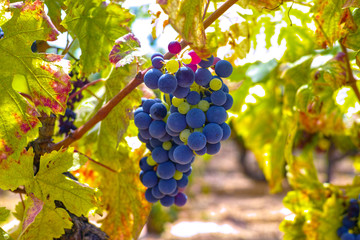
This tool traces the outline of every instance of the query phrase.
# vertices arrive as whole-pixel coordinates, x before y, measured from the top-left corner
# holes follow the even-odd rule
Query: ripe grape
[[[149,99],[145,101],[142,106],[144,112],[150,114],[150,109],[152,105],[156,103],[157,102],[153,99]]]
[[[154,138],[161,138],[166,134],[166,130],[165,129],[166,123],[160,120],[153,120],[149,126],[149,131],[150,135]]]
[[[152,66],[157,69],[161,69],[163,67],[164,63],[164,58],[161,57],[161,56],[157,56],[153,58],[152,61]]]
[[[151,117],[147,113],[143,112],[139,112],[134,118],[134,122],[137,128],[142,129],[148,129],[152,121]]]
[[[192,128],[199,128],[203,126],[205,122],[205,113],[201,110],[197,108],[192,108],[194,109],[189,110],[187,114],[186,115],[186,121],[187,125],[191,127]]]
[[[223,107],[217,106],[211,106],[206,113],[206,115],[208,122],[211,122],[221,124],[226,121],[227,116],[226,111]]]
[[[205,60],[202,60],[197,64],[203,68],[207,68],[213,65],[214,58],[213,54],[212,56]]]
[[[158,120],[162,120],[167,114],[167,110],[164,104],[160,103],[156,103],[152,105],[150,109],[150,114],[152,118],[153,119]]]
[[[156,199],[160,199],[164,197],[165,196],[164,194],[160,192],[158,185],[157,185],[155,186],[151,189],[152,196],[153,195]]]
[[[186,100],[189,104],[194,105],[198,104],[201,99],[201,97],[199,93],[195,91],[190,91],[186,98]]]
[[[169,179],[173,177],[175,173],[176,169],[174,163],[170,162],[172,161],[167,161],[163,163],[160,163],[157,168],[157,175],[162,179]]]
[[[173,75],[169,74],[165,74],[160,77],[158,82],[158,86],[160,90],[161,91],[165,93],[170,93],[174,92],[177,86],[177,80]]]
[[[168,161],[169,157],[168,159],[168,152],[164,149],[161,147],[155,147],[152,152],[152,157],[155,162],[160,164],[161,163]]]
[[[223,136],[223,131],[219,124],[213,123],[208,123],[203,129],[203,133],[205,136],[208,143],[215,144],[221,141],[221,140]]]
[[[160,202],[163,206],[168,207],[174,204],[174,197],[170,196],[164,196],[164,197],[160,199]]]
[[[175,132],[180,132],[186,128],[186,119],[185,115],[184,115],[180,113],[177,112],[170,114],[169,118],[168,116],[167,124],[170,130],[174,131]]]
[[[153,187],[157,184],[158,180],[158,178],[155,172],[155,171],[150,170],[150,171],[145,172],[142,178],[142,183],[143,181],[144,186],[149,188]]]
[[[188,87],[183,87],[177,86],[177,87],[173,93],[174,96],[178,98],[185,98],[188,94],[190,92],[190,88]]]
[[[195,151],[198,151],[202,149],[206,146],[207,139],[203,133],[199,132],[192,132],[188,138],[187,143],[190,148]]]
[[[182,164],[186,164],[191,162],[192,158],[194,155],[193,151],[186,145],[180,145],[182,146],[177,146],[174,151],[173,155],[176,162]]]
[[[159,79],[162,75],[162,72],[160,70],[156,69],[150,69],[149,72],[148,70],[144,76],[144,82],[147,87],[151,89],[157,89],[158,87],[158,83]]]
[[[216,74],[220,77],[228,77],[232,74],[233,68],[230,62],[229,62],[225,60],[221,60],[217,62],[215,66],[215,70]]]
[[[181,192],[179,193],[175,196],[175,205],[179,206],[183,206],[185,205],[187,201],[187,197],[186,194],[185,194]]]
[[[221,106],[225,103],[227,99],[226,95],[223,91],[219,90],[220,91],[214,91],[211,95],[210,97],[211,101],[214,105]]]
[[[173,178],[169,178],[171,179],[160,179],[158,184],[160,192],[164,194],[170,194],[176,190],[177,186],[177,181]]]
[[[195,79],[195,75],[193,71],[190,68],[186,67],[182,67],[176,72],[175,76],[177,80],[178,85],[181,87],[190,87],[193,83]]]
[[[219,141],[218,143],[214,144],[207,143],[206,147],[207,149],[207,153],[211,155],[213,155],[219,152],[221,147],[221,145]]]
[[[145,197],[148,202],[153,203],[157,202],[158,200],[158,199],[154,197],[152,193],[152,189],[150,188],[148,188],[145,192]]]
[[[206,86],[211,81],[212,77],[212,76],[211,72],[207,69],[203,68],[200,68],[196,70],[195,75],[195,81],[198,85],[202,86]]]

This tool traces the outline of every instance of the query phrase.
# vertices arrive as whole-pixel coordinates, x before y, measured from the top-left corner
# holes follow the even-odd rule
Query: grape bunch
[[[212,57],[202,61],[193,50],[179,58],[166,61],[162,55],[158,53],[152,54],[152,68],[144,76],[144,84],[151,89],[159,89],[162,93],[164,99],[143,99],[142,105],[134,111],[134,121],[139,131],[138,136],[139,140],[145,143],[151,154],[140,159],[140,180],[146,188],[145,197],[149,202],[154,203],[158,201],[164,206],[176,205],[181,206],[185,205],[188,197],[183,192],[188,183],[188,177],[192,170],[191,165],[194,161],[196,155],[208,154],[213,155],[219,152],[221,146],[220,142],[229,138],[231,131],[226,121],[228,116],[226,111],[232,107],[233,99],[228,88],[222,79],[230,76],[232,72],[232,65],[227,61]],[[177,54],[181,53],[181,45],[174,40],[168,47],[170,53]]]
[[[337,231],[338,236],[343,240],[360,240],[360,228],[358,227],[359,207],[359,203],[357,199],[351,199],[350,202],[349,206],[344,216],[343,215],[342,224],[343,224]]]
[[[83,97],[82,93],[80,93],[74,97],[67,102],[67,108],[65,114],[65,115],[59,117],[59,133],[62,134],[68,135],[69,134],[71,130],[76,130],[77,128],[74,124],[74,122],[76,118],[76,113],[74,112],[74,108],[75,108],[74,104],[81,101]],[[87,78],[83,78],[79,77],[77,73],[73,71],[69,73],[70,78],[75,78],[75,81],[71,81],[73,88],[69,95],[70,96],[81,88],[89,82]]]

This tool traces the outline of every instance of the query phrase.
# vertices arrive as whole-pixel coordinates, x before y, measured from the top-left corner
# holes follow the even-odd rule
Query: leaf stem
[[[146,72],[152,68],[152,66],[142,71],[139,71],[135,77],[115,96],[101,108],[99,110],[90,120],[70,134],[63,140],[49,147],[51,151],[55,150],[57,151],[68,146],[75,141],[79,139],[88,131],[99,122],[103,120],[117,104],[138,86],[143,82],[143,78]],[[204,21],[204,28],[207,28],[227,10],[239,0],[228,0],[223,4],[213,13]],[[174,55],[169,52],[164,55],[164,59],[171,59]],[[185,41],[183,39],[180,44],[183,48],[189,44]]]
[[[211,0],[208,0],[206,5],[204,11],[203,15],[202,20],[204,20],[209,6]]]
[[[104,82],[106,79],[101,78],[101,79],[96,80],[89,83],[85,85],[76,92],[70,95],[68,100],[72,100],[73,98],[79,94],[84,90],[93,85],[94,85],[99,82]]]
[[[62,55],[66,55],[72,46],[76,39],[75,37],[70,44],[66,46],[62,53]]]
[[[103,167],[108,170],[115,173],[117,173],[119,172],[115,170],[110,167],[99,162],[93,159],[85,154],[80,152],[77,150],[74,151],[86,157],[87,159],[88,157],[88,160],[102,167]]]
[[[340,43],[341,48],[343,53],[345,54],[345,58],[346,62],[345,62],[348,74],[349,80],[349,84],[354,91],[360,103],[360,93],[356,83],[356,79],[354,77],[350,64],[350,62],[347,50],[345,46],[339,41]]]

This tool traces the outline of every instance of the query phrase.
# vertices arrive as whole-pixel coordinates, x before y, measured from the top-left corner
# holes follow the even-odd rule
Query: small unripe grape
[[[189,104],[186,102],[182,102],[178,107],[178,109],[179,113],[184,114],[186,114],[190,109],[190,104]]]
[[[167,151],[171,149],[172,145],[173,144],[169,141],[165,142],[162,144],[163,149],[167,150]]]
[[[189,136],[190,136],[191,132],[189,129],[185,129],[182,131],[181,132],[179,136],[181,141],[185,143],[186,143]]]
[[[179,68],[179,62],[177,60],[171,59],[173,60],[169,60],[166,64],[166,68],[169,74],[170,72],[171,74],[177,72]]]
[[[179,180],[182,179],[183,175],[183,173],[177,170],[176,171],[173,177],[175,180]]]
[[[172,102],[173,106],[178,107],[179,107],[180,104],[184,102],[184,99],[180,98],[173,97]]]
[[[205,112],[209,109],[210,105],[210,104],[209,102],[205,100],[201,100],[198,104],[198,108],[201,110]]]
[[[215,78],[211,80],[210,83],[210,88],[215,91],[220,90],[222,87],[222,83],[220,79],[216,78]]]
[[[148,156],[146,161],[148,165],[153,166],[155,166],[157,164],[154,160],[151,155],[149,156]]]

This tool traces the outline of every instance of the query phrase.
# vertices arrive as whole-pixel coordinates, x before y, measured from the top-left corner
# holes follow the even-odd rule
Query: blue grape
[[[150,109],[150,113],[151,117],[155,120],[162,120],[167,114],[167,110],[164,104],[160,103],[156,103],[152,105]]]
[[[179,192],[178,188],[176,188],[175,191],[168,195],[170,196],[175,197]]]
[[[206,145],[207,151],[208,154],[213,155],[219,152],[221,147],[221,146],[220,142],[219,142],[215,144],[211,144],[209,143]]]
[[[184,173],[190,170],[191,168],[191,163],[183,164],[176,163],[175,166],[176,166],[176,170],[180,171],[178,172],[182,172]]]
[[[206,145],[203,149],[196,151],[194,152],[198,155],[204,155],[207,151]]]
[[[173,137],[172,140],[178,145],[184,145],[184,144],[179,137],[180,136],[175,136],[177,137]]]
[[[220,124],[221,129],[222,127],[223,132],[223,136],[221,140],[222,141],[226,140],[230,137],[231,133],[231,130],[228,124],[224,122],[225,123]]]
[[[1,27],[0,29],[0,39],[4,37],[4,33]]]
[[[134,122],[137,128],[140,129],[148,129],[152,121],[151,117],[146,113],[144,112],[139,112],[134,118]]]
[[[214,56],[212,54],[212,56],[208,58],[205,60],[201,60],[200,63],[198,63],[199,66],[203,68],[207,68],[211,66],[212,66],[214,60]]]
[[[179,180],[177,182],[177,186],[180,188],[185,188],[188,184],[188,177],[186,175],[182,175],[184,176]]]
[[[147,140],[151,138],[151,136],[148,130],[149,129],[139,129],[139,134],[140,134],[142,138]]]
[[[226,100],[224,104],[223,105],[224,109],[227,110],[228,110],[232,107],[233,103],[233,99],[231,95],[227,93],[226,94]]]
[[[174,204],[174,197],[170,196],[164,196],[164,197],[160,199],[161,206],[162,205],[166,207],[169,207]]]
[[[154,149],[151,145],[150,143],[146,143],[146,148],[150,151],[152,151]]]
[[[197,151],[201,150],[202,149],[206,146],[207,139],[203,133],[199,132],[192,132],[188,138],[187,144],[192,150]]]
[[[150,109],[152,105],[156,103],[157,102],[153,99],[148,99],[143,103],[142,107],[144,112],[150,114]]]
[[[168,159],[168,151],[165,150],[161,147],[157,147],[153,149],[152,153],[152,157],[155,162],[159,163],[163,163],[167,161],[168,161],[169,157]]]
[[[205,113],[201,110],[197,108],[192,108],[194,109],[190,109],[186,115],[186,123],[192,128],[198,128],[202,127],[205,123]]]
[[[168,152],[168,156],[170,160],[174,162],[174,160],[173,153],[177,145],[173,145],[169,151]]]
[[[171,140],[172,138],[173,137],[166,132],[164,136],[159,139],[161,142],[166,142]]]
[[[174,137],[179,136],[179,132],[175,132],[170,129],[169,128],[167,123],[165,130],[166,128],[166,131],[169,135]]]
[[[152,61],[152,66],[157,69],[161,69],[163,67],[164,63],[164,59],[160,56],[157,56],[153,58]]]
[[[355,235],[350,233],[343,233],[345,234],[341,235],[341,240],[355,240]]]
[[[230,62],[229,62],[225,60],[219,60],[215,65],[215,73],[220,77],[228,77],[232,74],[233,68]]]
[[[226,111],[223,107],[217,106],[210,106],[210,107],[206,113],[207,121],[210,122],[214,123],[221,124],[226,121],[227,116]]]
[[[148,70],[144,76],[144,82],[147,87],[151,89],[157,89],[158,87],[158,83],[159,79],[163,74],[160,70],[156,69],[150,69],[149,72]]]
[[[157,175],[162,179],[169,179],[173,177],[175,173],[176,169],[174,163],[170,162],[172,161],[167,161],[163,163],[160,163],[157,168]]]
[[[178,108],[172,105],[170,107],[170,113],[178,112]]]
[[[187,201],[187,197],[186,194],[185,194],[181,192],[179,192],[175,197],[175,205],[180,206],[180,207],[185,205]]]
[[[348,228],[353,228],[356,224],[356,222],[348,218],[350,217],[346,216],[345,216],[342,221],[343,226],[347,227]]]
[[[184,175],[189,176],[190,176],[190,175],[192,172],[192,167],[190,167],[190,169],[186,172],[184,172]]]
[[[225,84],[224,83],[221,90],[225,92],[225,93],[229,93],[229,89],[227,85]]]
[[[210,99],[211,97],[211,102],[215,105],[220,106],[226,103],[227,97],[226,98],[226,93],[222,92],[224,91],[218,90],[220,91],[215,91],[211,94]]]
[[[155,120],[154,122],[153,120],[149,126],[149,132],[151,136],[155,138],[159,138],[163,137],[166,133],[165,127],[166,125],[166,123],[160,120]]]
[[[169,74],[163,74],[159,79],[158,84],[159,90],[165,93],[173,93],[177,87],[177,80],[173,75]]]
[[[152,190],[153,189],[149,188],[145,191],[145,198],[148,202],[153,203],[155,203],[159,200],[152,195]]]
[[[153,60],[153,58],[158,57],[164,58],[163,54],[159,53],[155,53],[151,56],[151,60]]]
[[[193,71],[190,68],[186,67],[182,67],[176,72],[175,76],[177,80],[178,85],[181,87],[186,88],[190,87],[193,83],[195,79],[195,75]]]
[[[143,138],[141,134],[140,133],[139,131],[138,136],[139,140],[144,143],[149,143],[149,139]]]
[[[210,81],[212,79],[212,75],[210,71],[208,69],[204,68],[200,68],[196,70],[195,75],[195,81],[198,85],[202,86],[206,86]]]
[[[194,105],[198,104],[201,99],[201,97],[199,93],[195,91],[191,91],[186,97],[187,102],[192,105]]]
[[[219,124],[213,123],[208,123],[203,129],[203,133],[205,136],[208,143],[215,144],[221,141],[221,140],[223,136],[223,131]]]
[[[153,170],[153,166],[148,165],[147,160],[146,162],[147,158],[148,157],[143,157],[139,162],[140,169],[144,171],[145,172],[151,170]]]
[[[174,151],[173,155],[176,162],[181,164],[185,164],[190,163],[194,155],[193,151],[187,146],[185,145],[180,145],[182,146],[177,146]]]
[[[343,234],[348,232],[348,228],[347,228],[344,226],[343,226],[339,228],[338,227],[337,234],[340,238],[342,236],[340,235],[344,235]]]
[[[139,176],[141,183],[143,180],[143,176],[145,172],[146,171],[141,170]]]
[[[160,191],[158,187],[158,185],[154,186],[151,190],[152,195],[156,198],[159,199],[163,198],[165,195],[162,193]]]
[[[162,142],[159,140],[155,138],[151,138],[150,141],[151,146],[154,148],[161,147],[162,146]]]
[[[188,87],[183,87],[177,86],[177,87],[173,93],[174,96],[178,98],[185,98],[188,94],[190,92],[190,88]]]
[[[186,122],[186,118],[184,114],[183,116],[181,113],[176,112],[171,114],[170,114],[167,120],[167,124],[170,130],[174,131],[175,132],[180,132],[186,128],[187,126]]]
[[[177,181],[173,178],[169,178],[171,179],[160,179],[158,185],[160,192],[164,194],[170,194],[175,191],[175,190],[177,187]]]
[[[143,108],[141,107],[137,108],[134,112],[134,118],[138,113],[143,112]]]
[[[145,172],[142,178],[142,182],[145,187],[151,188],[155,186],[158,182],[158,178],[155,171],[150,170],[150,171]]]

